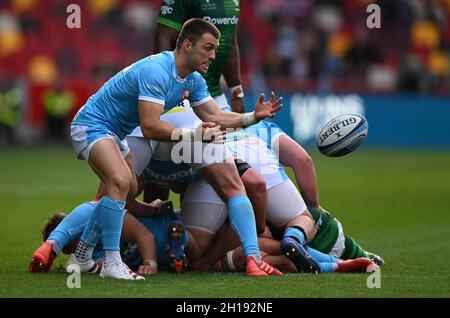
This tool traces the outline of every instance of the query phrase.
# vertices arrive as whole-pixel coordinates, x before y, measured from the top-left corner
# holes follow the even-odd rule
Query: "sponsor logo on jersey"
[[[147,167],[146,170],[150,179],[154,181],[172,181],[183,180],[192,176],[194,172],[192,168],[188,168],[188,170],[184,170],[176,171],[172,173],[159,173],[154,171],[149,167]]]
[[[154,85],[148,84],[146,84],[147,88],[153,91],[155,91],[161,94],[164,92],[161,90],[162,89]]]
[[[161,14],[165,15],[167,14],[171,14],[173,12],[173,8],[168,6],[161,6]]]
[[[217,8],[216,3],[210,3],[210,0],[206,0],[206,1],[201,3],[201,10],[205,11],[208,10],[217,10]]]
[[[203,19],[215,25],[237,25],[239,20],[239,18],[235,16],[231,17],[218,17],[204,16]]]

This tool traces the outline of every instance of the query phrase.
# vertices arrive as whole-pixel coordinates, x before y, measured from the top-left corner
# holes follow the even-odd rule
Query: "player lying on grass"
[[[125,213],[121,235],[121,256],[127,266],[143,275],[156,274],[158,270],[172,270],[181,271],[186,265],[184,246],[189,250],[193,242],[175,214],[171,202],[158,200],[153,203],[153,216],[145,217],[135,217],[129,213]],[[43,244],[34,252],[29,268],[29,272],[48,272],[51,268],[53,261],[60,252],[72,255],[78,244],[81,236],[98,202],[84,202],[67,215],[60,212],[55,214],[45,222],[42,231]],[[101,242],[94,248],[93,257],[96,261],[94,266],[85,272],[96,273],[100,271],[104,257]],[[69,259],[66,266],[73,264]]]
[[[345,260],[340,259],[327,254],[320,253],[306,245],[306,250],[312,255],[319,265],[322,273],[344,273],[373,272],[379,267],[373,261],[367,258],[363,257]],[[262,254],[265,261],[284,272],[299,273],[298,266],[288,257],[284,254],[280,247],[281,242],[272,238],[264,237],[259,237],[258,239],[261,249],[264,253]],[[242,272],[245,268],[245,260],[240,247],[236,247],[234,250],[230,250],[220,259],[210,266],[209,271],[224,272]],[[221,239],[221,233],[217,234],[217,240]],[[227,223],[220,232],[226,231]],[[204,258],[210,257],[205,254]],[[209,250],[214,250],[214,247]],[[191,266],[191,269],[196,269]]]
[[[173,211],[172,205],[167,203],[168,201],[155,202],[155,215],[151,217],[135,217],[129,213],[125,213],[121,236],[121,256],[128,267],[142,275],[150,275],[155,274],[160,270],[169,270],[180,272],[186,267],[187,261],[185,254],[185,245],[187,254],[194,249],[195,241],[184,228]],[[42,231],[42,237],[44,242],[34,253],[29,268],[30,272],[49,272],[53,262],[59,253],[72,254],[75,250],[79,239],[95,208],[97,202],[87,202],[80,205],[67,215],[59,212],[55,214],[45,222]],[[329,256],[321,255],[321,268],[328,268],[327,272],[361,272],[372,271],[377,268],[370,260],[363,258],[347,261],[343,261]],[[266,251],[270,251],[273,255],[262,252],[266,261],[289,272],[297,272],[295,265],[287,258],[279,253],[274,255],[281,242],[266,238],[259,238],[259,243]],[[213,267],[213,270],[222,271],[243,271],[246,265],[244,255],[241,247],[229,252],[224,258]],[[87,272],[91,273],[98,273],[103,265],[104,256],[102,252],[101,243],[94,249],[93,257],[96,261],[95,267]],[[38,259],[45,262],[45,266],[36,262]],[[66,267],[73,263],[67,262]],[[220,236],[223,238],[223,232]]]

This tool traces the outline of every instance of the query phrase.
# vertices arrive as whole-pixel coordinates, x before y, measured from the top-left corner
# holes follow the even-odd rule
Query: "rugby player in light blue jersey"
[[[78,157],[86,160],[105,186],[106,195],[101,199],[84,231],[76,251],[71,256],[69,261],[79,266],[82,271],[87,271],[93,267],[92,253],[98,237],[93,234],[93,226],[98,222],[101,226],[101,235],[106,261],[99,276],[130,280],[143,279],[139,276],[130,274],[120,256],[119,250],[120,232],[123,220],[125,201],[127,197],[134,197],[138,189],[131,158],[127,144],[123,140],[135,127],[140,125],[145,138],[163,141],[175,141],[220,142],[226,128],[244,127],[255,123],[267,117],[272,117],[282,106],[280,97],[276,102],[274,93],[267,103],[261,93],[254,112],[242,114],[234,113],[225,113],[219,110],[208,92],[206,84],[200,73],[206,73],[210,64],[215,59],[215,51],[219,44],[220,33],[214,25],[201,19],[191,19],[184,24],[177,41],[177,46],[174,52],[165,52],[145,58],[126,68],[103,85],[98,92],[87,101],[74,118],[71,128],[72,142]],[[230,221],[242,244],[247,261],[247,275],[254,276],[282,275],[281,273],[264,262],[260,257],[253,210],[233,161],[228,163],[224,146],[217,143],[215,157],[189,163],[210,183],[228,206]],[[184,99],[188,99],[197,115],[203,122],[198,127],[190,129],[181,129],[160,120],[161,113],[181,103]],[[51,247],[43,246],[44,251],[35,255],[48,255]],[[46,258],[34,260],[45,267]]]
[[[175,270],[180,271],[186,266],[185,245],[187,250],[195,244],[184,229],[174,212],[171,201],[153,201],[154,210],[146,216],[134,216],[129,213],[125,214],[121,235],[121,255],[125,263],[132,269],[143,275],[154,275],[160,270]],[[89,220],[98,202],[94,201],[81,204],[66,215],[60,212],[56,213],[45,222],[41,232],[43,241],[52,244],[53,248],[52,255],[45,271],[50,271],[53,261],[60,253],[69,254],[75,251],[81,235]],[[103,257],[101,239],[94,250],[95,266],[88,272],[97,274],[101,268]],[[40,268],[34,266],[30,263],[29,272],[41,272]],[[183,267],[176,268],[177,264]],[[130,269],[129,274],[133,275]]]

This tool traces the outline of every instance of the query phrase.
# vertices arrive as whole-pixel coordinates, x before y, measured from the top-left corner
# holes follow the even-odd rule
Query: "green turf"
[[[92,198],[97,188],[96,178],[84,162],[75,159],[70,148],[48,148],[37,150],[12,150],[0,152],[0,297],[360,297],[450,297],[450,272],[448,268],[450,261],[450,152],[390,151],[358,151],[342,158],[327,158],[317,153],[312,153],[317,169],[321,203],[344,223],[345,231],[359,241],[366,249],[382,255],[387,264],[381,269],[381,289],[369,289],[366,285],[367,275],[324,274],[315,276],[302,274],[257,279],[238,274],[188,273],[179,276],[163,273],[141,282],[128,282],[108,280],[82,274],[81,289],[69,289],[66,285],[67,275],[57,270],[67,260],[64,256],[57,259],[52,274],[28,274],[27,267],[31,254],[40,244],[39,230],[43,220],[57,210],[68,212],[78,204]]]

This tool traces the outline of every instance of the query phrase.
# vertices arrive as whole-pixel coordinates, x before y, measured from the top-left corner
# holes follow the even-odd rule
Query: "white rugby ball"
[[[368,122],[362,115],[354,114],[346,114],[337,117],[328,122],[322,129],[319,134],[317,140],[317,145],[320,152],[325,155],[331,157],[337,157],[345,155],[353,151],[360,146],[365,139],[368,133]]]

